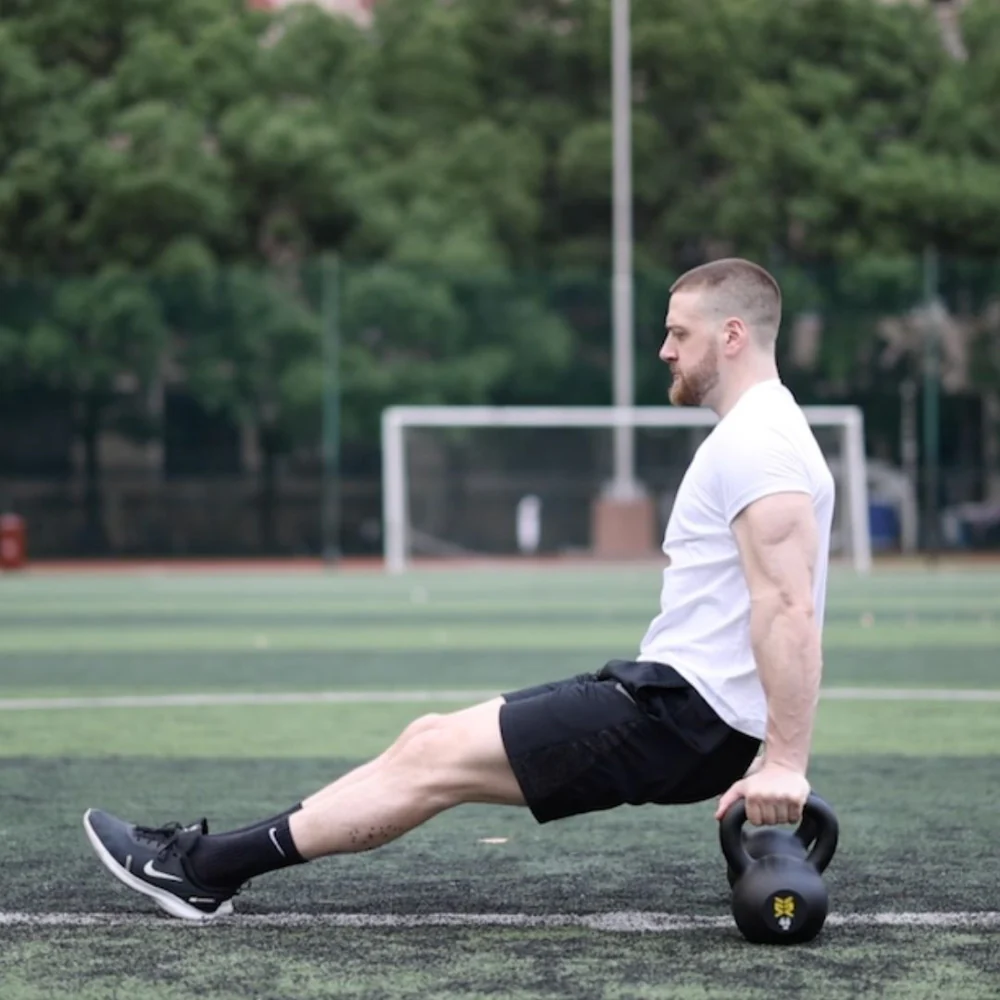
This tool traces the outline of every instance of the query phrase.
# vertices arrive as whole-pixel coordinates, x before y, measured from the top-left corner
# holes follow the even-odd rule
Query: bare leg
[[[524,799],[505,752],[499,728],[499,712],[504,699],[499,698],[447,715],[418,720],[382,755],[304,801],[303,808],[289,818],[289,826],[296,848],[303,858],[312,859],[329,854],[364,851],[384,845],[445,810],[464,802],[524,805]]]
[[[380,767],[399,754],[413,737],[439,724],[442,717],[441,715],[427,715],[419,718],[410,724],[397,739],[397,740],[377,757],[349,771],[333,782],[302,801],[303,808],[308,805],[314,807],[331,796],[341,793],[348,785],[360,780],[366,780]]]

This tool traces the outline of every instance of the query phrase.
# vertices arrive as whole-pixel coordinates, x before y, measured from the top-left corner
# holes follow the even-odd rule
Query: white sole
[[[212,913],[206,913],[186,903],[173,894],[160,889],[140,879],[119,864],[105,847],[91,827],[90,818],[92,810],[88,809],[83,818],[83,825],[88,839],[99,859],[114,877],[130,888],[150,898],[166,912],[177,918],[196,923],[208,923],[220,917],[231,915],[233,911],[232,901],[226,900]]]

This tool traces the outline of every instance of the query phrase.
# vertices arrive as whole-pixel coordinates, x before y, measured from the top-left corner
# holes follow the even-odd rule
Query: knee
[[[429,715],[420,718],[410,725],[404,733],[405,737],[403,748],[406,757],[415,764],[425,763],[436,766],[449,757],[449,749],[454,742],[453,727],[449,725],[448,717],[444,715]]]
[[[443,808],[467,801],[523,804],[523,797],[509,764],[503,745],[498,719],[500,700],[443,715],[426,716],[410,726],[408,738],[388,762],[390,779],[419,796],[422,802],[432,802]]]
[[[437,729],[441,726],[444,716],[440,714],[430,713],[410,722],[397,739],[396,744],[398,748],[402,748],[418,738]]]
[[[415,786],[421,786],[426,792],[448,785],[451,772],[455,770],[461,759],[461,734],[450,718],[445,715],[426,716],[408,727],[406,741],[400,744],[398,752],[394,756],[394,762],[407,776],[406,780]]]

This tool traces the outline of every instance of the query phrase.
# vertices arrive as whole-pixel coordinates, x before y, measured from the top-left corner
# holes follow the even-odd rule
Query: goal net
[[[417,557],[469,559],[519,556],[602,555],[595,541],[595,509],[608,495],[613,474],[616,434],[630,428],[636,480],[650,516],[644,554],[656,555],[680,481],[695,451],[717,420],[708,409],[671,407],[484,407],[406,406],[388,408],[382,416],[383,533],[386,569],[400,573]],[[835,475],[838,496],[831,554],[849,559],[858,572],[868,572],[871,557],[862,411],[848,406],[805,406],[804,411]]]

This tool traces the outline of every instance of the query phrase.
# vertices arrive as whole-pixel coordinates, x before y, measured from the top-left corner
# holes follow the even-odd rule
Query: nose
[[[659,352],[659,356],[660,360],[666,363],[671,363],[677,359],[677,353],[670,341],[669,337],[664,340]]]

